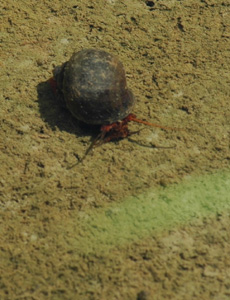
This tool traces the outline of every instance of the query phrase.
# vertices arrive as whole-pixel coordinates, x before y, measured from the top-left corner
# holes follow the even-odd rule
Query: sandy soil
[[[189,222],[175,224],[162,230],[151,230],[147,236],[140,235],[101,251],[95,247],[90,251],[78,251],[82,236],[92,238],[95,228],[86,227],[88,218],[111,206],[121,207],[127,199],[150,191],[161,191],[194,178],[211,175],[224,170],[228,172],[230,157],[230,108],[229,104],[230,88],[230,6],[227,0],[148,1],[134,0],[119,1],[115,0],[24,1],[2,0],[1,5],[1,104],[0,177],[1,233],[0,254],[1,260],[0,299],[150,299],[211,299],[224,300],[230,297],[230,266],[229,259],[230,219],[228,210],[204,216],[195,215]],[[169,131],[147,128],[131,138],[100,146],[80,164],[70,169],[85,152],[96,132],[82,128],[69,112],[58,104],[47,81],[52,75],[53,68],[68,60],[74,51],[92,47],[101,48],[119,56],[125,67],[129,86],[136,96],[136,105],[133,112],[140,118],[167,126],[180,127],[185,131]],[[130,130],[138,130],[142,125],[130,124]]]

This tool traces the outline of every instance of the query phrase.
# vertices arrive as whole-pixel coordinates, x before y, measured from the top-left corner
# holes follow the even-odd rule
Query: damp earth
[[[152,1],[136,0],[120,1],[116,0],[24,1],[3,0],[0,5],[2,10],[0,106],[1,137],[0,142],[0,223],[0,271],[0,299],[56,299],[112,299],[205,299],[227,300],[230,296],[229,230],[230,226],[230,174],[230,54],[229,50],[230,30],[230,7],[227,0]],[[104,144],[94,149],[81,164],[77,164],[97,134],[97,129],[81,126],[53,95],[48,81],[52,76],[52,70],[68,60],[74,52],[86,48],[101,49],[118,56],[125,67],[128,85],[134,94],[136,102],[132,112],[141,119],[169,127],[181,127],[182,131],[168,131],[148,127],[128,138]],[[130,131],[137,131],[145,125],[130,123]]]

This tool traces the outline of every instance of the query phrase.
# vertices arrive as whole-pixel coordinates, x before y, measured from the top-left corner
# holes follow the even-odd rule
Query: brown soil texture
[[[0,262],[0,300],[28,299],[131,299],[212,299],[221,300],[230,299],[230,225],[229,210],[205,217],[197,216],[187,224],[182,224],[160,231],[153,231],[147,236],[112,247],[109,251],[78,252],[75,246],[79,237],[91,234],[78,226],[70,228],[73,221],[82,219],[112,205],[122,205],[126,198],[142,194],[147,190],[164,189],[195,177],[208,175],[224,170],[228,172],[230,160],[230,5],[228,0],[156,0],[152,1],[136,0],[87,0],[52,1],[2,0],[1,5],[1,83],[0,122],[1,126],[0,155],[1,166],[0,171]],[[84,154],[97,132],[91,128],[84,128],[56,100],[48,82],[54,67],[68,60],[73,52],[86,48],[103,49],[118,56],[125,66],[128,84],[135,96],[136,103],[133,111],[139,118],[170,127],[181,127],[182,131],[168,131],[147,127],[129,138],[97,147],[82,163],[76,164]],[[144,125],[130,123],[130,130],[134,131],[144,127]]]

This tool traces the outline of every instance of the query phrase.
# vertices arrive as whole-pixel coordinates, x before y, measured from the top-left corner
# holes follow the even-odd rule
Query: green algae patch
[[[156,231],[171,229],[184,224],[201,217],[210,216],[230,209],[230,173],[219,173],[187,180],[179,185],[173,185],[168,187],[150,190],[135,197],[131,197],[116,205],[113,204],[105,209],[98,209],[94,212],[81,212],[72,217],[69,224],[65,224],[64,232],[66,229],[71,237],[72,246],[80,253],[97,253],[106,252],[114,247],[124,245],[152,235]]]

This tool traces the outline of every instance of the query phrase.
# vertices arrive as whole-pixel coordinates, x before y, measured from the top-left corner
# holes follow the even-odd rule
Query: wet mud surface
[[[1,2],[1,66],[0,125],[1,129],[0,150],[0,193],[1,235],[0,254],[1,260],[0,299],[210,299],[226,300],[230,298],[229,230],[230,226],[229,211],[213,211],[205,217],[197,214],[191,220],[160,231],[154,229],[146,236],[141,235],[101,251],[78,251],[81,237],[94,235],[94,228],[84,227],[89,217],[104,209],[122,206],[127,198],[141,195],[148,191],[160,191],[197,177],[208,176],[222,171],[229,172],[230,156],[230,50],[230,6],[228,1],[209,0],[169,1],[113,0],[101,1],[17,1],[10,0]],[[98,133],[95,129],[82,127],[56,99],[48,82],[54,67],[68,60],[73,52],[85,48],[100,48],[117,55],[125,66],[128,84],[136,97],[136,104],[133,111],[139,118],[170,127],[181,127],[183,131],[166,131],[147,127],[132,137],[98,147],[81,163],[76,165]],[[130,131],[140,130],[144,125],[130,123]]]

